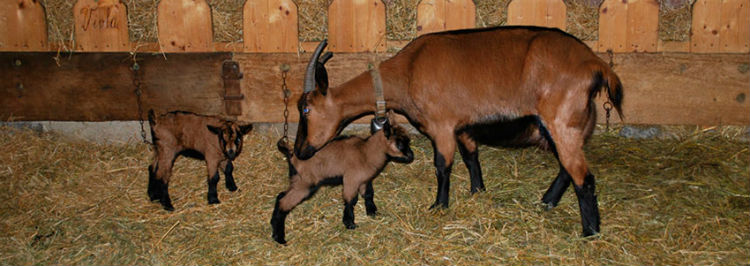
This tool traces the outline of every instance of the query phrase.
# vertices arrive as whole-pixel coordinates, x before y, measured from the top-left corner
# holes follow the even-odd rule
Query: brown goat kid
[[[388,108],[406,116],[409,122],[432,141],[437,179],[437,197],[432,207],[448,207],[449,185],[454,152],[458,149],[469,171],[472,192],[485,190],[478,158],[478,144],[494,144],[502,146],[523,146],[536,145],[552,151],[560,163],[559,174],[541,200],[550,207],[555,207],[572,180],[579,203],[584,236],[598,233],[600,220],[595,191],[595,180],[588,167],[584,156],[583,145],[594,129],[596,117],[593,98],[605,87],[609,99],[620,115],[623,92],[620,80],[610,67],[577,38],[558,29],[524,26],[514,26],[469,30],[449,31],[424,35],[412,41],[393,57],[381,63],[378,68],[382,76],[383,92]],[[308,65],[303,94],[298,103],[300,123],[295,144],[295,155],[303,160],[311,157],[322,148],[350,122],[359,117],[375,111],[372,77],[366,72],[336,87],[328,89],[328,79],[324,64],[330,57],[330,53],[320,56],[326,44],[324,40],[319,46]]]
[[[383,129],[375,131],[369,138],[349,137],[340,138],[333,141],[313,157],[304,161],[294,156],[290,148],[286,146],[280,141],[278,146],[280,151],[285,154],[289,163],[290,173],[290,184],[288,189],[278,195],[270,223],[272,227],[274,240],[281,244],[285,244],[285,219],[289,212],[300,203],[314,195],[320,186],[327,185],[343,185],[343,199],[345,204],[343,212],[343,223],[347,229],[353,229],[357,227],[354,221],[354,207],[357,203],[358,193],[364,197],[367,214],[371,216],[376,214],[377,208],[373,201],[374,193],[372,181],[379,174],[389,161],[401,163],[409,163],[413,161],[413,153],[409,145],[410,141],[404,130],[396,126],[391,126],[386,122]]]
[[[170,211],[174,210],[168,191],[168,187],[175,159],[180,155],[186,156],[206,161],[208,174],[208,192],[207,197],[209,205],[220,203],[216,187],[219,181],[219,167],[224,171],[226,188],[231,191],[236,191],[237,187],[232,174],[233,168],[232,161],[242,152],[243,138],[252,128],[251,124],[242,125],[216,117],[199,115],[192,113],[179,111],[167,113],[157,118],[151,109],[148,114],[155,154],[154,161],[148,168],[149,172],[148,195],[151,201],[159,200],[165,210]]]

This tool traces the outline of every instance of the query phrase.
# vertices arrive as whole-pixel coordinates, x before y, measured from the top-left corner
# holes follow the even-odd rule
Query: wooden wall
[[[161,94],[151,91],[144,93],[145,106],[160,109],[180,108],[202,113],[223,113],[225,101],[241,101],[239,119],[267,122],[281,122],[282,101],[280,64],[290,64],[288,83],[293,92],[292,104],[299,95],[304,65],[316,43],[298,42],[298,10],[292,0],[245,0],[243,20],[243,43],[230,45],[213,41],[210,6],[203,0],[161,0],[158,7],[159,43],[135,43],[128,39],[127,11],[120,0],[78,0],[74,7],[75,41],[70,54],[24,54],[20,52],[48,52],[60,49],[48,42],[43,7],[38,0],[8,0],[0,2],[0,20],[8,26],[0,28],[0,85],[0,119],[79,120],[95,121],[138,119],[132,115],[133,87],[125,75],[130,54],[167,53],[148,57],[151,62],[163,61],[160,68],[145,68],[143,74],[155,78],[145,80],[149,88],[161,90]],[[626,94],[625,109],[627,123],[683,124],[750,124],[748,56],[750,49],[750,7],[747,0],[697,0],[693,8],[692,31],[690,41],[666,43],[658,40],[658,3],[654,0],[605,0],[599,10],[599,38],[586,43],[608,61],[607,50],[614,51],[615,70],[623,79]],[[375,58],[383,59],[393,55],[385,49],[402,47],[406,42],[386,40],[385,5],[381,0],[334,0],[328,11],[329,50],[338,52],[331,62],[329,72],[333,86],[365,70],[366,64]],[[423,0],[418,4],[416,30],[419,35],[437,31],[475,27],[475,7],[472,0]],[[512,0],[508,6],[508,25],[538,25],[565,29],[566,7],[562,0]],[[242,73],[240,94],[225,92],[221,66],[226,59],[236,61]],[[95,57],[79,56],[79,52],[100,54],[106,52],[113,74],[89,73]],[[76,86],[58,82],[64,75],[96,77],[96,82],[77,85],[84,94],[74,94]],[[33,73],[13,65],[19,55],[26,62],[40,59],[45,65]],[[204,53],[234,52],[214,57],[200,57]],[[176,78],[164,76],[165,68],[173,68]],[[201,67],[180,66],[176,61],[186,64],[202,63]],[[87,104],[93,97],[105,105]],[[203,70],[200,83],[194,69]],[[23,80],[23,89],[18,89],[18,79]],[[177,102],[163,101],[167,95]],[[297,115],[291,103],[292,119]],[[44,103],[55,99],[54,105]],[[105,84],[111,89],[101,90]]]

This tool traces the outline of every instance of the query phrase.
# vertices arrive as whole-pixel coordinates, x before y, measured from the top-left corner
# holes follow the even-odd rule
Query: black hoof
[[[157,201],[160,200],[161,196],[162,195],[158,195],[155,193],[149,192],[148,195],[151,202]]]
[[[284,245],[288,242],[282,237],[278,237],[275,235],[273,235],[273,237],[274,241],[275,241],[280,244]]]
[[[352,229],[356,229],[358,226],[354,223],[346,223],[345,226],[346,228],[351,230]]]
[[[448,209],[448,203],[447,203],[436,202],[432,204],[429,209],[431,210],[444,209]]]
[[[220,202],[220,200],[216,197],[212,197],[214,198],[208,198],[208,204],[219,204]]]
[[[226,187],[229,191],[233,192],[237,190],[239,188],[234,184],[227,184]]]
[[[599,232],[596,231],[591,229],[584,229],[582,234],[584,238],[591,237],[595,237],[599,235]]]
[[[366,216],[375,217],[379,214],[378,213],[377,210],[372,211],[368,210],[366,214],[368,215]]]
[[[543,200],[542,204],[545,211],[549,211],[553,209],[558,205],[552,202],[544,202]]]
[[[171,203],[162,203],[163,209],[167,211],[171,211],[170,212],[175,210],[175,209]]]
[[[480,192],[484,192],[486,191],[485,187],[472,187],[471,190],[471,194],[474,194]]]

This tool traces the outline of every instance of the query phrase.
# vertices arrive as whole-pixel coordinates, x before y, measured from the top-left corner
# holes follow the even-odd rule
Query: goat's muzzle
[[[300,145],[300,147],[295,149],[295,156],[300,159],[302,160],[306,160],[312,157],[318,151],[313,146],[309,145],[306,143],[302,144],[304,145]]]

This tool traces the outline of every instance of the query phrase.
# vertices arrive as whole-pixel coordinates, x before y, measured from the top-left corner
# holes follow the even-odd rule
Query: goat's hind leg
[[[549,210],[557,206],[563,195],[569,186],[572,180],[569,173],[566,171],[564,166],[560,164],[560,168],[558,174],[542,198],[542,200],[547,210]],[[543,136],[547,146],[554,155],[556,159],[560,162],[560,160],[555,143],[546,127],[538,120],[539,133]]]
[[[163,152],[157,159],[153,166],[149,166],[149,181],[148,192],[151,200],[159,200],[164,209],[168,211],[173,211],[174,209],[168,191],[168,187],[172,171],[173,164],[176,154],[172,152],[165,156]]]
[[[225,185],[228,190],[233,192],[237,190],[238,189],[233,176],[233,169],[234,169],[232,160],[227,159],[221,163],[221,170],[222,168],[225,176]]]
[[[371,180],[359,187],[360,193],[360,195],[364,198],[366,211],[367,215],[373,217],[377,215],[377,207],[374,202],[374,193],[373,180]]]

